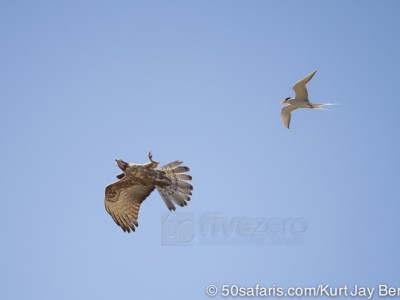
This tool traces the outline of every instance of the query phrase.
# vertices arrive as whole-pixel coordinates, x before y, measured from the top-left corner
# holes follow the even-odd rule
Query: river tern
[[[295,98],[288,97],[280,102],[283,104],[290,104],[283,107],[281,113],[282,119],[286,127],[289,129],[290,125],[291,117],[291,113],[295,110],[299,108],[308,108],[312,109],[327,110],[323,107],[327,105],[333,105],[328,103],[324,104],[319,104],[311,103],[308,99],[307,83],[311,80],[317,71],[313,72],[297,82],[296,82],[292,88],[295,92]]]

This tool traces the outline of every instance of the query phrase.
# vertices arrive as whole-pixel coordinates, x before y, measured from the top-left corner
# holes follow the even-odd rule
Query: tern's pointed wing
[[[138,215],[141,203],[148,197],[155,187],[154,185],[143,185],[125,177],[124,178],[106,187],[105,194],[105,206],[107,211],[112,217],[115,222],[125,231],[135,231],[135,229],[138,225]]]
[[[295,83],[296,84],[292,87],[295,92],[295,98],[301,100],[308,100],[308,93],[306,85],[313,77],[317,71],[315,71],[313,72],[307,76]]]
[[[288,106],[283,107],[281,113],[282,119],[286,127],[289,129],[290,125],[291,117],[291,112],[298,108],[292,105],[288,105]]]

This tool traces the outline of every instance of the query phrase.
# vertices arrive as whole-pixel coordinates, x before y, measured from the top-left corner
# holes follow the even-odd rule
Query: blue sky
[[[373,287],[382,283],[398,285],[399,271],[395,263],[400,249],[398,230],[399,141],[397,129],[400,43],[399,2],[395,1],[4,1],[0,3],[0,111],[2,214],[0,220],[1,236],[0,299],[204,299],[207,284],[306,286],[328,283],[332,285],[357,284]],[[129,236],[117,227],[104,209],[104,187],[115,180],[118,169],[114,160],[118,157],[130,162],[145,163],[149,149],[161,165],[179,159],[191,168],[194,190],[192,202],[169,217],[188,220],[187,236],[192,234],[189,244],[175,238],[175,245],[165,245],[166,208],[156,191],[142,204],[138,230]],[[310,99],[315,102],[340,103],[329,111],[301,110],[294,112],[290,131],[285,128],[280,118],[281,100],[293,95],[292,84],[314,70],[319,70],[309,85]],[[302,220],[304,227],[300,235],[286,228],[275,244],[269,239],[260,244],[251,243],[251,238],[266,237],[258,232],[246,235],[238,231],[236,220],[274,222]],[[221,243],[202,244],[201,220],[213,213],[224,224]],[[237,242],[249,237],[241,245],[231,244],[226,239]]]

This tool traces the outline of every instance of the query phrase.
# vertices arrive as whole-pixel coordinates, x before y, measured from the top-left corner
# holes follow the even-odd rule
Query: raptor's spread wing
[[[135,229],[138,225],[138,215],[141,203],[148,197],[155,187],[154,185],[143,185],[136,182],[125,177],[125,178],[106,187],[105,194],[105,207],[107,211],[112,217],[115,222],[125,231],[131,232],[129,230],[135,231]]]
[[[187,201],[190,201],[192,193],[193,186],[187,182],[193,179],[190,175],[185,173],[189,171],[189,168],[185,166],[180,165],[184,162],[179,161],[175,161],[164,166],[158,170],[164,174],[170,180],[171,184],[166,186],[156,186],[160,194],[169,210],[175,210],[175,206],[174,203],[182,207],[187,205]]]

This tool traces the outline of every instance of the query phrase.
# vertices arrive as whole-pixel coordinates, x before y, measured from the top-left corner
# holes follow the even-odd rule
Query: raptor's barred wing
[[[138,215],[141,203],[148,197],[155,187],[154,185],[142,185],[132,180],[130,180],[125,177],[121,180],[107,186],[105,192],[105,207],[107,211],[112,217],[115,222],[126,232],[135,231],[135,229],[138,225]]]
[[[158,191],[160,194],[169,210],[175,210],[175,206],[174,203],[182,207],[187,205],[187,201],[190,201],[192,193],[193,187],[188,181],[192,180],[192,177],[185,173],[191,170],[185,166],[180,165],[184,162],[179,161],[175,161],[160,168],[159,171],[161,172],[170,180],[171,184],[166,186],[156,186]]]

